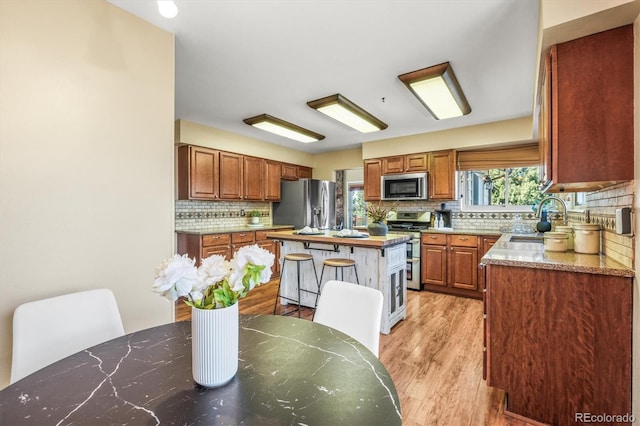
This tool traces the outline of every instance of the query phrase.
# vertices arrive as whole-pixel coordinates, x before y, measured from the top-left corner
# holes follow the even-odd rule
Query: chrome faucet
[[[563,213],[563,225],[567,225],[567,209],[566,204],[564,200],[556,196],[548,196],[544,198],[543,198],[538,205],[537,210],[537,218],[541,220],[542,206],[543,206],[545,202],[552,200],[559,202],[558,204],[562,207]]]

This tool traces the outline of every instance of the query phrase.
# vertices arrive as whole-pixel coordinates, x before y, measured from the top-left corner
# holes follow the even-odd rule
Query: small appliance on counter
[[[452,222],[451,218],[452,214],[450,209],[446,209],[446,204],[441,202],[440,209],[435,210],[434,215],[434,228],[452,228]]]

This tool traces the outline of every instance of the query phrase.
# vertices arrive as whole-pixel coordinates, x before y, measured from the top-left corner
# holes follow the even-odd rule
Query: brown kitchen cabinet
[[[265,182],[264,189],[264,199],[270,201],[280,201],[281,197],[281,184],[282,165],[280,162],[269,160],[264,160],[264,168],[265,174],[264,178]]]
[[[364,161],[364,201],[377,201],[381,200],[381,188],[382,166],[382,159],[370,159]]]
[[[312,178],[312,168],[304,166],[299,166],[297,167],[298,177],[299,179],[310,178],[308,179]]]
[[[280,270],[279,258],[280,256],[280,245],[279,241],[267,239],[266,235],[271,231],[262,230],[264,231],[255,231],[255,238],[257,245],[273,254],[274,254],[274,262],[272,266],[272,278],[279,276]]]
[[[219,151],[195,146],[185,145],[178,147],[178,199],[183,200],[212,200],[218,198],[219,190]]]
[[[540,130],[541,176],[543,186],[547,192],[575,192],[596,190],[620,182],[634,179],[634,141],[634,130],[633,25],[628,25],[552,46],[547,57],[541,80]]]
[[[429,164],[428,163],[428,153],[419,153],[417,154],[413,154],[389,157],[382,158],[382,175],[405,173],[422,172],[428,171]]]
[[[267,184],[267,180],[264,172],[265,164],[265,159],[247,156],[243,156],[243,198],[248,201],[259,201],[264,200],[265,187]]]
[[[304,178],[312,178],[312,168],[304,166],[294,165],[295,164],[282,163],[281,176],[282,180],[298,180]]]
[[[191,258],[195,258],[197,267],[201,264],[201,260],[215,254],[223,255],[225,258],[230,259],[232,255],[231,250],[231,236],[229,233],[198,235],[200,234],[177,233],[177,253],[181,255],[186,254]]]
[[[454,200],[456,197],[456,170],[457,154],[455,150],[447,150],[430,153],[429,180],[429,197],[433,200]]]
[[[478,268],[478,237],[474,235],[452,235],[424,233],[421,237],[421,281],[424,289],[438,292],[481,299],[482,295],[481,289],[478,285],[480,272]]]
[[[233,254],[240,248],[246,246],[251,245],[255,243],[255,231],[246,231],[244,232],[237,232],[231,233],[231,250]]]
[[[427,285],[447,287],[447,242],[446,235],[442,234],[422,234],[421,239],[421,284]]]
[[[481,249],[478,259],[479,263],[482,258],[491,248],[497,241],[501,237],[497,236],[483,236],[479,238],[481,239],[479,249]],[[485,275],[484,270],[480,269],[478,273],[478,287],[480,291],[484,292],[485,286]]]
[[[628,277],[488,264],[486,268],[486,293],[485,366],[488,385],[505,391],[507,404],[504,410],[546,424],[563,425],[576,424],[575,413],[621,414],[631,413],[632,298],[633,278]]]
[[[220,191],[219,198],[227,200],[243,200],[243,155],[220,151]]]

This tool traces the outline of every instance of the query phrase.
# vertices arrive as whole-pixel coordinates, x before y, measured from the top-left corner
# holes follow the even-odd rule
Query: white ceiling
[[[174,20],[160,17],[155,0],[107,0],[113,4],[175,34],[176,80],[175,119],[183,119],[310,153],[316,153],[352,148],[364,142],[504,120],[532,115],[538,54],[539,0],[175,0],[180,12]],[[396,77],[400,74],[449,61],[473,110],[468,116],[436,121]],[[305,102],[340,93],[389,125],[381,132],[363,134],[342,125],[308,107]],[[244,124],[242,119],[265,113],[325,135],[326,139],[317,143],[304,144],[270,134]]]

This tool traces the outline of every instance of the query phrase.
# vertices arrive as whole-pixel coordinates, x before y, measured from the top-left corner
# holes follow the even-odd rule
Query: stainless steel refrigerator
[[[297,230],[307,226],[320,229],[334,229],[336,224],[336,216],[335,209],[336,199],[335,182],[312,179],[301,179],[297,181],[281,181],[281,201],[273,204],[273,224],[282,225],[293,225]]]

